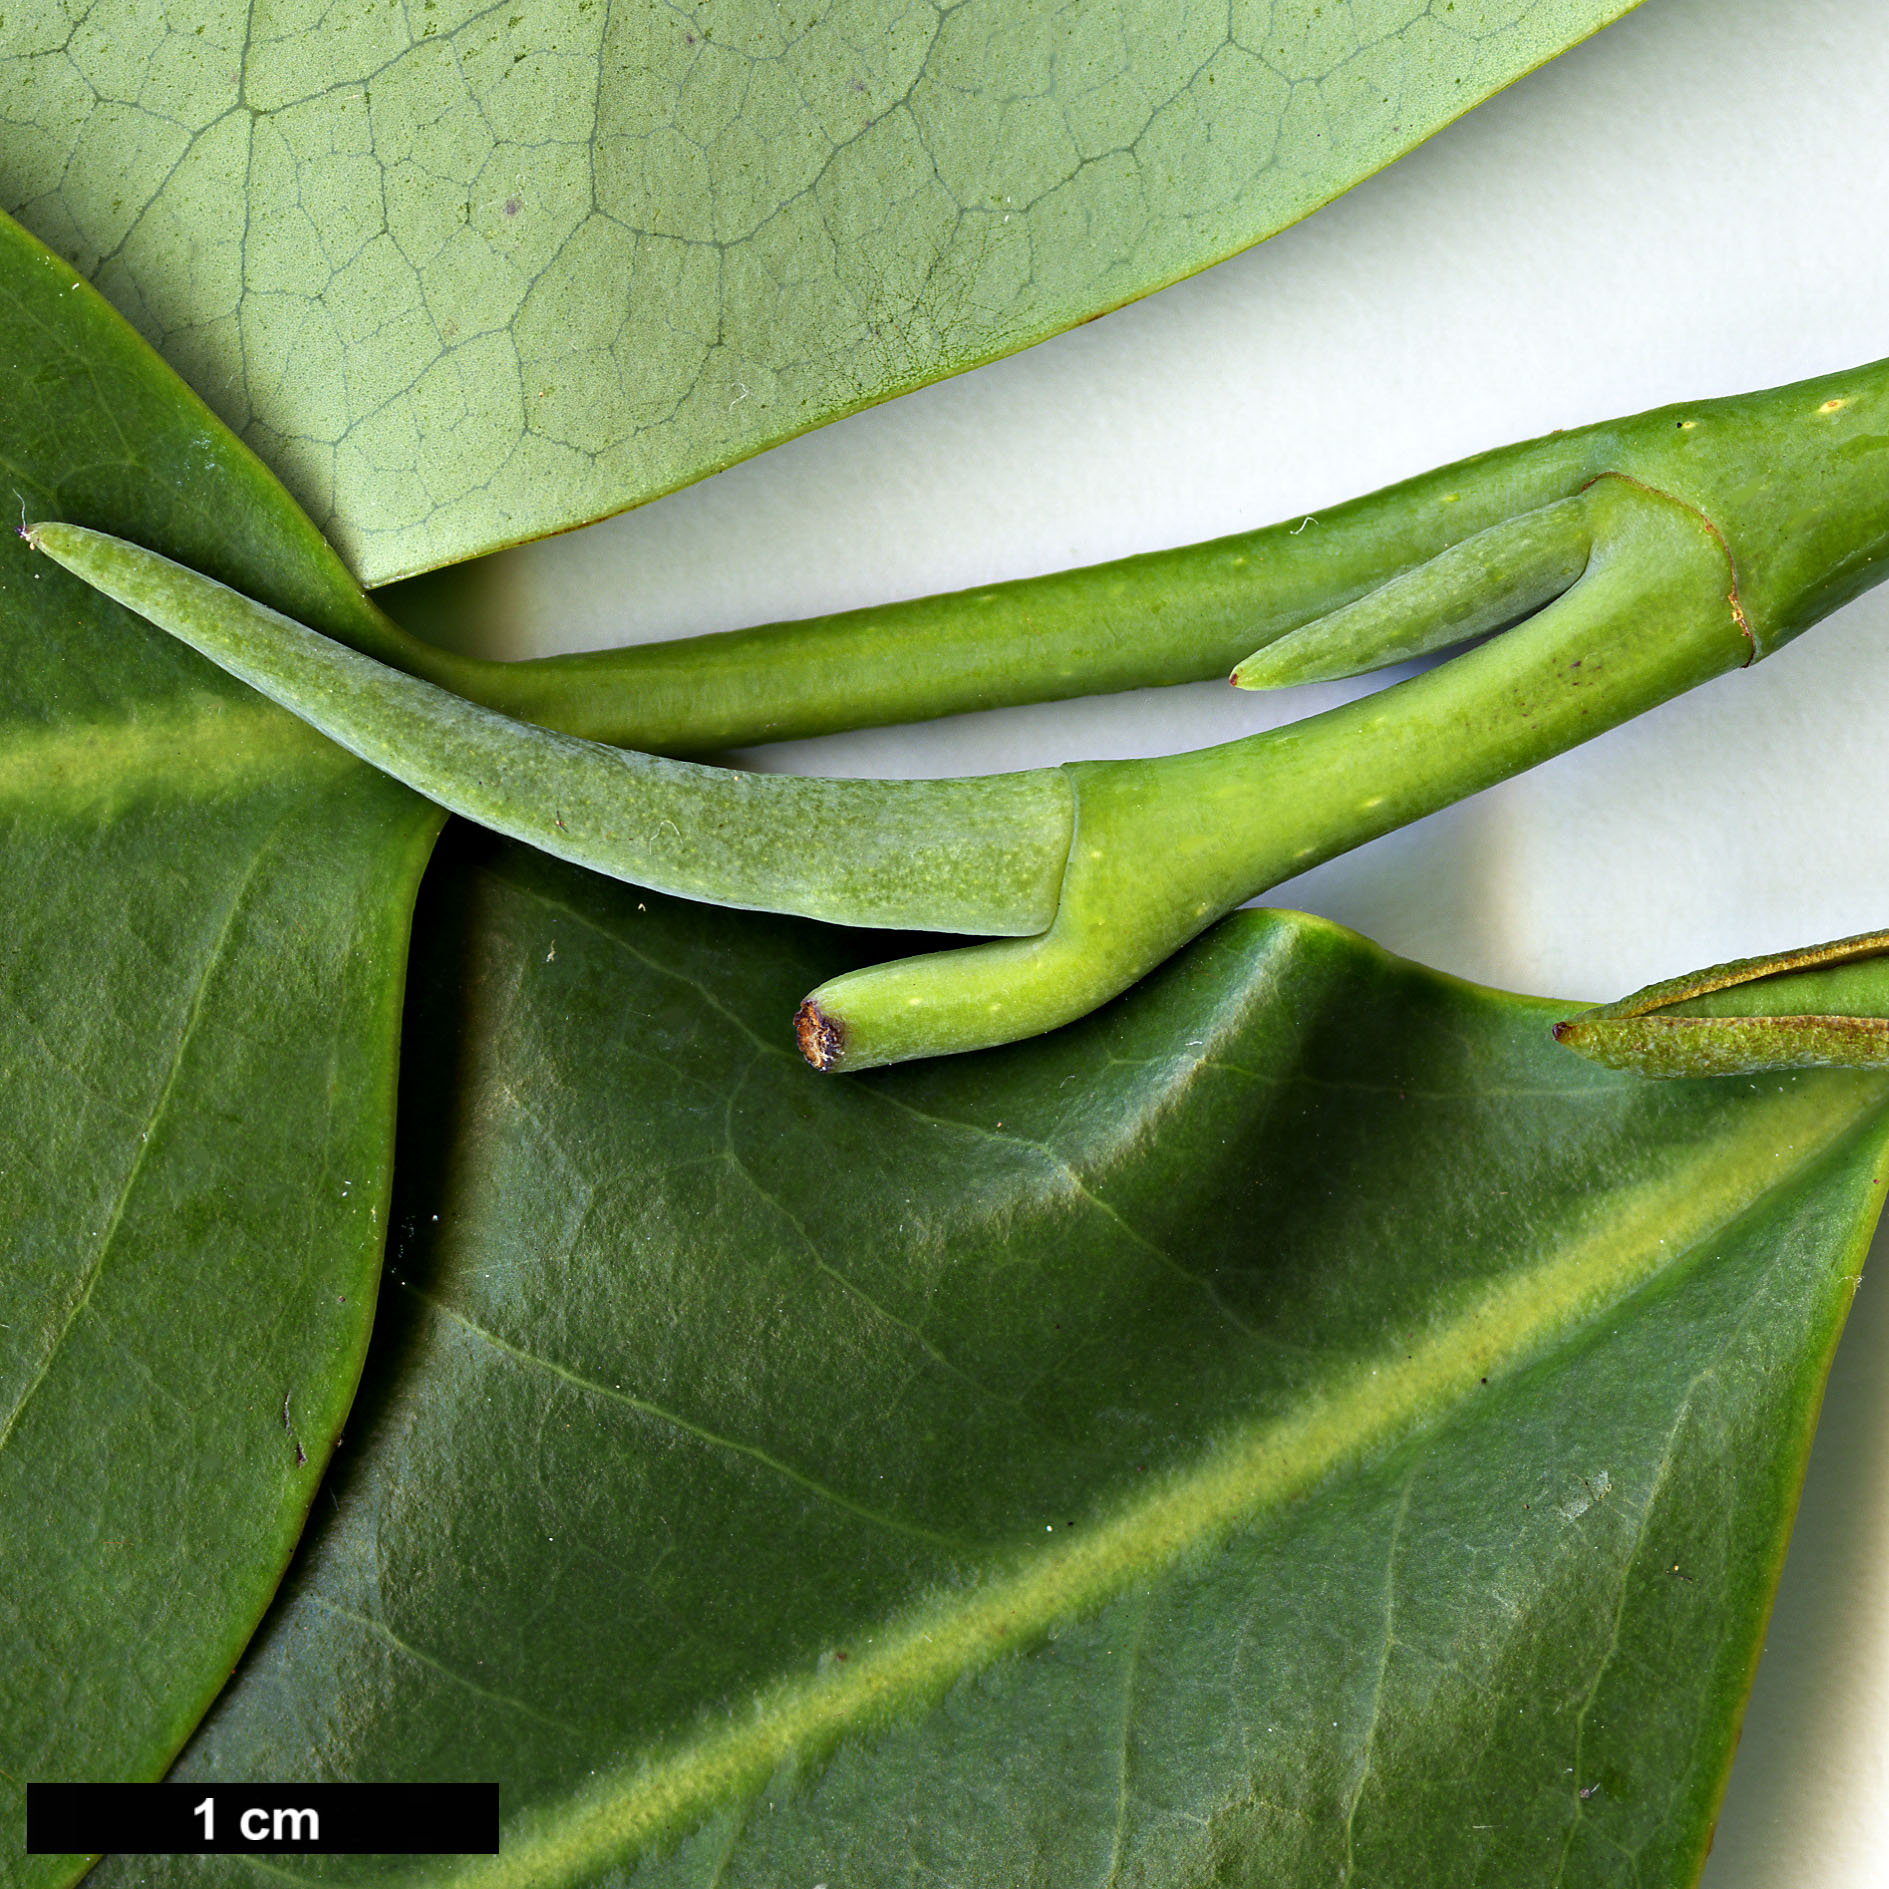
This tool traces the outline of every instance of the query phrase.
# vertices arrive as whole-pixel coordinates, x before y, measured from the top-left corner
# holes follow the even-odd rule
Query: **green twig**
[[[1889,363],[1818,382],[1636,417],[1487,454],[1290,527],[987,593],[671,647],[657,659],[693,684],[646,724],[677,748],[841,726],[879,718],[1181,678],[1259,626],[1269,647],[1242,664],[1243,679],[1271,683],[1371,668],[1520,616],[1520,626],[1421,677],[1291,726],[1191,754],[952,782],[814,782],[689,766],[555,734],[384,668],[147,551],[71,526],[35,526],[34,543],[441,804],[583,864],[688,896],[868,923],[1011,935],[993,942],[861,970],[812,992],[798,1017],[801,1045],[817,1067],[852,1069],[1011,1041],[1074,1019],[1121,990],[1227,910],[1292,875],[1568,748],[1702,681],[1768,653],[1880,576],[1889,542]],[[545,720],[620,728],[625,704],[606,687],[581,711],[571,688],[608,667],[580,659],[506,678],[515,706]],[[1103,632],[1083,633],[1084,601],[1102,603]],[[909,648],[897,623],[931,625]]]

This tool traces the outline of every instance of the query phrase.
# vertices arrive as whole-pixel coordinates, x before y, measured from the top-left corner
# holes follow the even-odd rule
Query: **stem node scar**
[[[827,1016],[813,999],[802,1002],[795,1019],[796,1038],[801,1054],[814,1069],[824,1072],[835,1070],[843,1061],[846,1054],[845,1030]]]

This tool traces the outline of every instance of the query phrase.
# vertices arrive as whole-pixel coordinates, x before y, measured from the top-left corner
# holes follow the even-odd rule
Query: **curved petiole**
[[[843,924],[1000,935],[1040,931],[1054,916],[1072,821],[1070,788],[1053,770],[936,781],[829,780],[755,774],[650,756],[522,723],[384,664],[148,550],[82,527],[53,523],[29,527],[28,541],[74,574],[183,640],[353,752],[451,811],[577,864],[656,890],[735,907],[781,911]]]

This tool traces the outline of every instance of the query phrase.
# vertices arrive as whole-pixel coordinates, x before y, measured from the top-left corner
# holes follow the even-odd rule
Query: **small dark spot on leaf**
[[[513,198],[507,200],[504,206],[504,214],[508,217],[515,217],[521,210],[523,206],[519,199]]]

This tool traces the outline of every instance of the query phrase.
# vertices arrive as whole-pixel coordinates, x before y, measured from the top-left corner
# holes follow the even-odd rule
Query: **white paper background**
[[[489,560],[464,641],[498,654],[597,646],[789,617],[1108,558],[1298,515],[1477,449],[1648,406],[1797,379],[1889,354],[1889,9],[1879,0],[1647,0],[1639,12],[1502,96],[1379,178],[1257,251],[1027,354],[842,423],[621,520]],[[1863,600],[1760,668],[1731,676],[1530,775],[1283,887],[1266,900],[1327,913],[1424,962],[1499,985],[1597,999],[1714,960],[1889,924],[1889,590]],[[1889,1881],[1889,1326],[1889,1247],[1842,1346],[1706,1889],[1862,1889]],[[772,749],[754,762],[809,772],[944,773],[1202,745],[1339,700],[1336,686],[1256,699],[1209,684]]]

